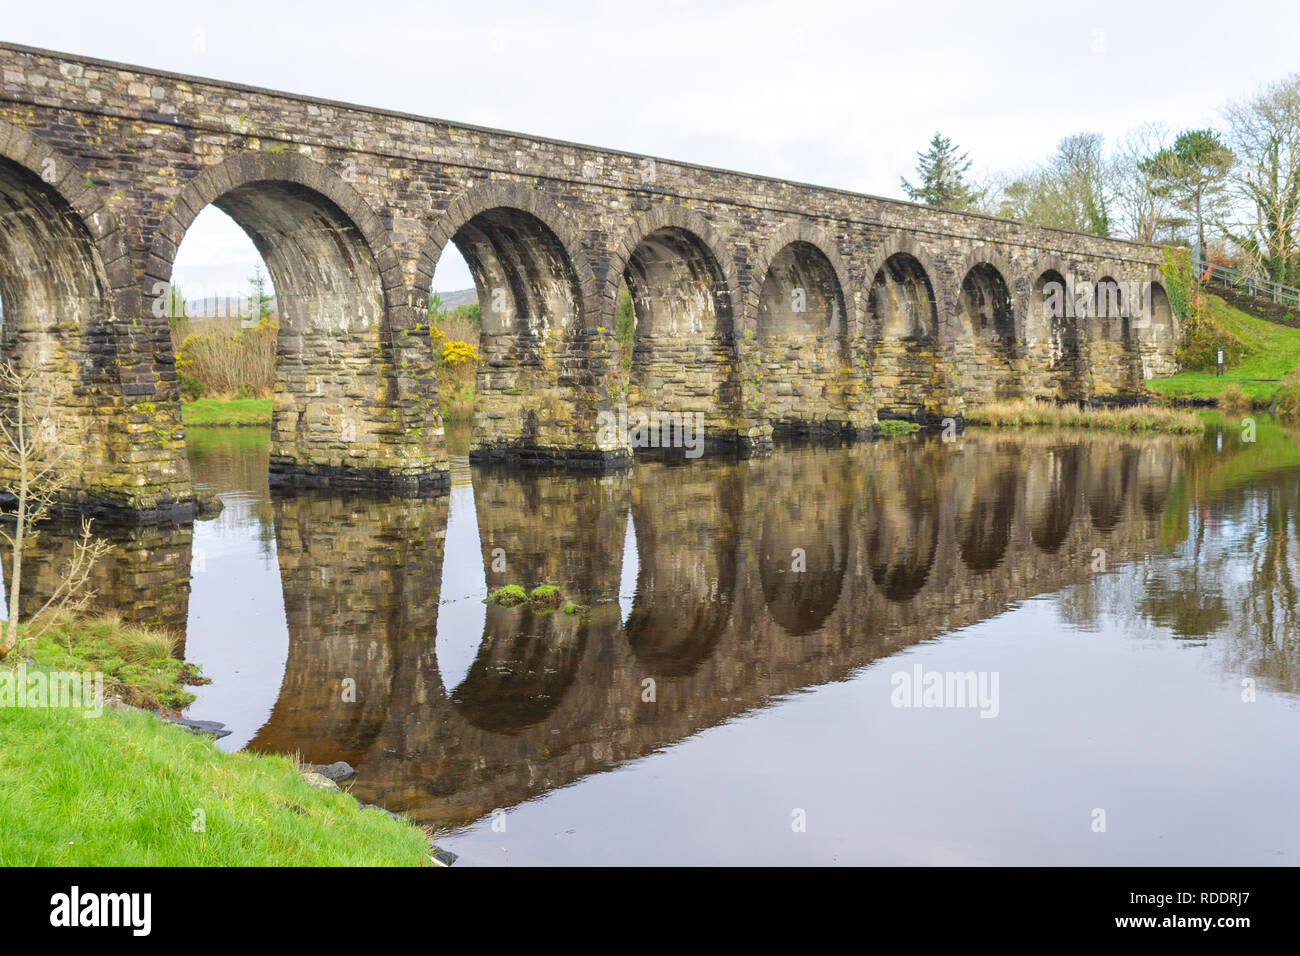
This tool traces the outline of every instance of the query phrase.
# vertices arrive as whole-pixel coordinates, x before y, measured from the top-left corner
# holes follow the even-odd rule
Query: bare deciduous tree
[[[1294,283],[1300,281],[1300,72],[1267,87],[1252,100],[1230,106],[1225,112],[1229,125],[1229,142],[1237,157],[1232,180],[1237,201],[1236,222],[1225,225],[1224,231],[1245,250],[1274,281]]]
[[[71,477],[70,471],[59,467],[65,457],[48,389],[42,389],[37,371],[20,371],[8,363],[0,364],[0,392],[6,405],[0,419],[0,460],[4,481],[15,500],[12,530],[0,527],[0,537],[8,546],[12,558],[8,592],[8,619],[0,627],[0,659],[35,642],[64,613],[81,611],[94,594],[85,587],[95,563],[111,549],[109,545],[92,537],[89,519],[83,519],[80,536],[54,590],[40,608],[25,622],[20,621],[23,557],[34,546],[41,533],[39,525],[47,518]]]

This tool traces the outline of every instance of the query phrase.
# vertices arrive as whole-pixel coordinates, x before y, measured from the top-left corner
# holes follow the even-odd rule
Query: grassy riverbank
[[[185,427],[226,427],[235,426],[270,427],[272,414],[272,399],[229,399],[202,398],[182,403],[182,419]]]
[[[1193,411],[1148,405],[1111,408],[1080,408],[1076,406],[1030,401],[997,402],[971,408],[965,413],[968,425],[1002,427],[1041,426],[1131,432],[1162,432],[1180,434],[1196,434],[1205,431],[1205,421]]]
[[[202,398],[182,403],[182,419],[186,428],[219,427],[270,427],[272,416],[272,399],[233,399]],[[441,385],[441,404],[444,420],[448,422],[471,422],[476,384],[471,380],[467,382],[452,382]]]
[[[77,707],[0,706],[0,866],[29,865],[89,866],[120,865],[198,866],[428,865],[428,837],[420,828],[375,810],[364,810],[345,792],[315,789],[303,781],[293,758],[218,751],[213,743],[140,710],[106,708],[96,717]],[[167,637],[110,619],[64,624],[53,638],[43,638],[25,663],[27,670],[104,670],[106,693],[149,705],[178,701],[193,670],[158,651],[170,648]]]
[[[1201,321],[1207,330],[1204,335],[1213,347],[1223,349],[1229,361],[1222,378],[1212,370],[1186,370],[1169,377],[1150,380],[1147,384],[1151,391],[1164,397],[1198,399],[1219,398],[1225,394],[1240,394],[1263,405],[1272,404],[1286,384],[1283,380],[1300,375],[1300,330],[1252,316],[1230,305],[1218,297],[1205,293],[1199,297]]]

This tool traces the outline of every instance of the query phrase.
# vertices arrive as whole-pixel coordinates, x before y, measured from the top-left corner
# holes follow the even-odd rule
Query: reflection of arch
[[[372,753],[394,711],[422,694],[439,694],[435,631],[440,598],[447,511],[446,497],[407,500],[305,493],[271,498],[275,540],[275,559],[279,566],[289,647],[281,688],[271,713],[248,746],[258,751],[301,752],[306,759],[322,763],[342,759],[356,765]]]
[[[571,327],[573,331],[598,324],[593,320],[599,313],[598,291],[574,224],[542,194],[514,183],[493,183],[474,187],[453,201],[421,250],[416,273],[416,288],[429,289],[437,263],[448,242],[454,242],[471,268],[487,331],[495,303],[503,297],[493,294],[495,289],[507,290],[510,308],[521,329],[541,323]],[[499,332],[514,326],[509,317],[501,317]]]
[[[1137,463],[1137,451],[1129,446],[1116,451],[1094,444],[1089,450],[1089,459],[1085,474],[1085,491],[1093,526],[1104,533],[1112,531],[1120,522],[1128,499],[1132,476]]]
[[[997,567],[1001,562],[1010,541],[1016,506],[1018,475],[1015,467],[1003,466],[991,478],[976,483],[973,499],[958,521],[958,542],[959,552],[966,566],[976,572],[987,572]]]
[[[1077,445],[1057,446],[1030,459],[1026,477],[1026,496],[1028,500],[1030,531],[1034,543],[1045,553],[1054,553],[1058,551],[1068,535],[1074,516],[1074,509],[1078,488],[1081,451]]]
[[[933,462],[922,453],[913,453],[899,464],[898,480],[887,487],[876,484],[869,495],[869,511],[871,523],[866,540],[866,554],[874,583],[889,600],[900,604],[914,598],[925,585],[937,555],[940,515],[931,484],[925,479],[933,472]]]
[[[469,723],[488,732],[512,735],[547,718],[558,707],[576,677],[586,647],[587,623],[558,612],[538,615],[526,607],[517,609],[489,607],[483,642],[467,675],[452,694],[453,703]]]
[[[848,540],[852,515],[848,508],[840,508],[837,513],[815,512],[822,520],[810,523],[796,520],[791,524],[789,511],[769,515],[765,509],[760,546],[760,581],[768,612],[790,636],[796,637],[811,633],[821,628],[838,603],[848,562]],[[806,566],[801,572],[792,569],[794,548],[803,549]]]
[[[1155,449],[1148,448],[1143,450],[1137,466],[1137,490],[1139,503],[1144,514],[1150,518],[1158,518],[1163,514],[1173,481],[1174,456],[1170,454],[1162,455]]]
[[[668,480],[676,483],[679,499],[689,503],[676,522],[660,508],[658,497],[634,495],[633,512],[637,532],[638,576],[633,606],[625,627],[627,641],[638,661],[656,675],[674,677],[690,675],[711,655],[731,620],[736,578],[737,518],[743,498],[741,479],[735,471],[658,466],[639,475],[646,492]]]

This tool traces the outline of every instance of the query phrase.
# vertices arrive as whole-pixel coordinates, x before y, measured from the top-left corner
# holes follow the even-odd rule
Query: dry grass
[[[1221,410],[1232,413],[1237,413],[1250,410],[1252,406],[1252,399],[1245,394],[1238,385],[1228,385],[1217,397],[1218,406]]]
[[[1201,433],[1204,429],[1203,421],[1192,411],[1150,405],[1119,408],[1081,408],[1074,406],[1022,400],[987,404],[968,410],[966,417],[968,424],[999,427],[1041,426],[1119,431],[1155,431],[1183,434]]]
[[[81,623],[82,631],[86,636],[104,641],[124,660],[130,663],[145,663],[172,657],[177,645],[177,637],[164,630],[127,624],[117,612],[107,612]]]
[[[209,397],[236,397],[249,398],[270,396],[274,388],[276,351],[278,330],[274,324],[264,321],[254,328],[242,329],[237,319],[216,319],[193,323],[179,322],[172,329],[178,372],[202,384],[202,394]]]
[[[1276,415],[1283,422],[1289,425],[1295,425],[1300,424],[1300,372],[1293,371],[1282,382],[1273,397]]]

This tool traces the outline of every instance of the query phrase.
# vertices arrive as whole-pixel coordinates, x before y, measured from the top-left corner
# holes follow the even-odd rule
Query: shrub
[[[1236,384],[1226,386],[1218,397],[1218,405],[1222,410],[1230,412],[1239,412],[1251,409],[1251,400]]]
[[[186,334],[177,351],[177,368],[179,373],[198,382],[203,394],[247,397],[265,397],[273,391],[275,377],[275,363],[278,328],[273,324],[264,320],[252,329],[231,328],[229,324],[212,324],[211,330]]]
[[[181,396],[184,401],[194,401],[200,398],[203,393],[203,383],[198,379],[184,373],[179,373],[179,381]]]

